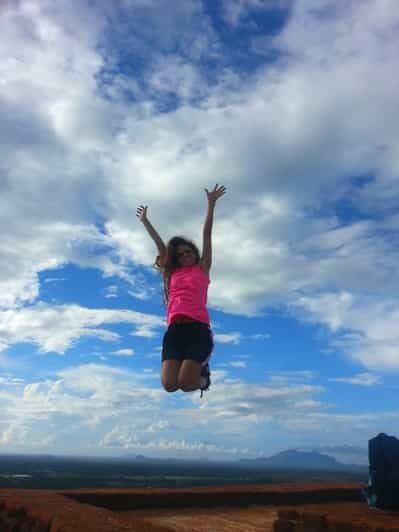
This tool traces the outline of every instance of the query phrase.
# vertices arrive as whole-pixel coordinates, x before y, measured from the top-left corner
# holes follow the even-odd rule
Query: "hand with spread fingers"
[[[142,223],[143,222],[148,220],[147,215],[147,210],[148,206],[145,206],[141,205],[137,208],[136,215]]]
[[[222,185],[220,185],[216,184],[213,190],[209,192],[208,189],[205,189],[209,203],[215,204],[218,199],[223,195],[226,193],[226,188]]]
[[[159,257],[163,257],[166,253],[166,246],[162,239],[157,232],[150,222],[147,216],[147,210],[148,206],[140,205],[136,211],[136,215],[140,222],[141,221],[158,248]]]

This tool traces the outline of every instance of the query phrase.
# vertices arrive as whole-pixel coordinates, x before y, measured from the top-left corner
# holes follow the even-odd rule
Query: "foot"
[[[201,398],[203,395],[203,391],[209,390],[208,389],[211,383],[210,376],[210,371],[209,366],[207,363],[206,365],[202,367],[200,378],[200,382]]]

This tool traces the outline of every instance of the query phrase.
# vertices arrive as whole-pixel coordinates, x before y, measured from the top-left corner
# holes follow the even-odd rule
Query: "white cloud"
[[[271,338],[271,335],[268,333],[257,333],[259,334],[254,334],[249,336],[248,338],[256,340],[266,340]]]
[[[239,332],[235,332],[233,333],[222,334],[220,333],[214,334],[214,338],[215,342],[225,344],[223,343],[228,343],[239,344],[241,338],[241,334]]]
[[[373,435],[386,431],[386,427],[396,423],[398,419],[398,412],[372,412],[364,414],[320,413],[310,413],[306,416],[295,416],[283,419],[282,424],[287,430],[294,433],[298,432],[303,435],[307,433],[319,434],[320,427],[323,427],[323,431],[326,439],[322,438],[326,443],[338,445],[342,444],[342,441],[350,441],[358,445],[363,444]]]
[[[100,447],[105,448],[113,448],[129,450],[133,450],[136,452],[144,452],[150,454],[154,453],[158,456],[181,456],[198,459],[200,456],[211,455],[213,459],[226,457],[226,455],[235,456],[243,455],[247,452],[246,449],[239,449],[220,446],[210,443],[198,441],[192,441],[161,438],[144,441],[135,432],[130,429],[125,427],[115,426],[111,431],[104,436],[100,443]]]
[[[203,189],[214,178],[229,189],[216,210],[213,241],[215,258],[209,294],[210,307],[240,315],[261,316],[265,308],[288,309],[298,318],[325,325],[334,336],[333,347],[372,370],[398,369],[397,304],[399,285],[397,235],[399,113],[397,103],[397,8],[394,0],[337,3],[297,0],[283,31],[265,44],[279,54],[277,60],[244,77],[223,61],[222,47],[200,2],[126,2],[120,6],[24,1],[6,4],[0,20],[0,92],[1,146],[0,221],[4,230],[0,245],[0,347],[31,341],[43,352],[64,352],[84,335],[115,342],[119,336],[105,328],[105,324],[132,323],[134,336],[151,337],[164,320],[130,311],[36,304],[40,293],[39,273],[71,264],[100,270],[105,277],[119,276],[135,299],[145,302],[160,289],[159,278],[148,280],[156,249],[133,214],[138,203],[148,203],[150,217],[165,240],[180,232],[200,242],[206,204]],[[233,401],[226,404],[216,391],[202,410],[228,422],[222,429],[233,434],[236,420],[269,423],[275,412],[283,413],[293,406],[297,427],[350,426],[354,419],[297,413],[322,407],[313,397],[315,387],[288,389],[280,396],[275,390],[252,388],[249,395],[243,383],[223,383],[225,373],[214,373],[227,395],[233,391]],[[65,387],[66,374],[61,382],[27,383],[26,396],[12,412],[31,412],[43,402],[42,416],[52,404],[66,415],[74,416],[88,405]],[[230,24],[240,24],[251,11],[269,7],[259,0],[224,3]],[[143,69],[129,74],[117,67],[146,57]],[[246,337],[239,333],[216,335],[216,341],[237,343]],[[212,58],[219,67],[209,80],[201,66]],[[361,221],[350,221],[337,207],[342,200]],[[17,425],[9,431],[19,442],[32,433]],[[375,418],[362,418],[364,430],[376,426]],[[71,409],[65,414],[62,403],[51,400],[60,397]],[[267,416],[257,409],[256,400],[267,407]],[[69,374],[90,395],[78,376]],[[105,24],[108,16],[113,23],[114,32]],[[122,64],[114,49],[125,53]],[[94,377],[80,369],[93,385]],[[176,102],[163,100],[169,92]]]
[[[96,13],[85,9],[80,19],[65,3],[59,13],[53,8],[44,17],[38,6],[29,10],[28,3],[22,3],[23,14],[7,15],[8,48],[3,48],[4,55],[14,57],[15,41],[22,49],[19,62],[8,62],[4,72],[7,88],[1,95],[18,101],[19,108],[37,109],[40,115],[29,122],[30,139],[24,141],[24,154],[37,153],[31,139],[40,139],[46,166],[37,166],[37,158],[30,155],[11,160],[10,150],[4,153],[9,186],[3,196],[8,216],[4,221],[14,236],[7,249],[25,249],[34,229],[41,255],[35,260],[18,265],[24,255],[20,250],[12,262],[18,267],[2,276],[10,288],[5,305],[34,300],[38,295],[37,271],[69,262],[98,267],[108,275],[130,276],[129,263],[151,265],[155,251],[143,228],[134,220],[134,206],[143,201],[150,203],[150,212],[166,239],[178,230],[200,236],[204,208],[197,196],[204,186],[203,175],[215,175],[228,185],[229,193],[217,209],[215,225],[215,264],[209,304],[231,312],[256,314],[262,307],[288,301],[297,290],[322,291],[333,284],[338,288],[363,289],[366,280],[381,291],[397,257],[382,234],[355,225],[342,228],[334,217],[312,218],[305,209],[351,193],[357,208],[363,198],[386,197],[388,180],[392,197],[396,164],[392,139],[397,138],[396,108],[391,80],[394,69],[391,40],[378,40],[377,31],[393,27],[394,19],[385,17],[374,1],[361,8],[350,4],[350,31],[345,25],[344,11],[332,9],[331,16],[321,16],[310,6],[300,2],[274,45],[288,53],[295,51],[294,60],[269,66],[252,77],[227,89],[222,77],[213,86],[202,80],[206,96],[200,106],[184,106],[158,116],[149,102],[127,103],[122,98],[109,102],[98,93],[97,77],[105,61],[95,46],[105,19],[100,16],[93,28],[86,25]],[[78,221],[100,215],[107,220],[105,244],[119,257],[120,263],[110,260],[109,251],[94,258],[90,252],[90,239],[100,238],[93,233],[75,253],[67,246]],[[57,236],[43,246],[43,234],[38,232],[37,219],[52,220],[55,212],[64,219],[69,237],[57,244]],[[179,56],[156,56],[155,61],[163,61],[162,87],[173,90],[173,74],[177,65],[186,65]],[[157,12],[153,5],[142,5],[137,17],[165,23],[166,6],[162,4]],[[360,197],[348,178],[369,171],[376,174]],[[13,204],[25,212],[25,237],[16,239],[15,215],[8,207]],[[197,2],[186,4],[182,16],[198,24],[203,14]],[[38,31],[28,46],[18,23],[20,15]],[[136,277],[133,295],[141,300],[148,297],[152,290]],[[167,45],[174,42],[175,21],[167,16],[170,31],[157,36]],[[259,2],[240,2],[240,7],[259,9],[271,7]],[[364,23],[373,33],[367,48],[362,46],[368,33]],[[70,35],[61,21],[67,12],[66,25],[77,28]],[[192,62],[188,68],[194,79],[201,79]],[[379,265],[379,252],[385,251],[385,264]],[[137,41],[127,41],[127,50],[134,50]],[[319,267],[313,256],[325,253]],[[302,28],[310,25],[318,30],[304,33]],[[331,35],[334,39],[334,55],[329,48]],[[317,60],[328,57],[327,68]],[[53,168],[63,168],[55,179]],[[25,204],[21,205],[22,178]],[[46,234],[56,234],[52,224]],[[385,147],[385,157],[380,156],[382,143]],[[378,114],[369,112],[378,105]],[[385,62],[377,60],[386,53]],[[388,125],[384,117],[393,117]]]
[[[0,382],[2,386],[21,386],[23,385],[25,381],[21,378],[16,378],[6,374],[3,376],[0,375]]]
[[[0,312],[0,340],[4,348],[9,345],[24,342],[28,342],[37,345],[42,353],[54,352],[62,355],[82,337],[88,336],[107,341],[116,342],[119,338],[119,334],[101,327],[106,324],[131,323],[136,329],[135,335],[152,337],[157,333],[153,331],[163,325],[163,319],[159,317],[129,310],[93,309],[84,308],[77,305],[66,305],[52,306],[42,302],[33,306],[18,310],[11,310]]]
[[[117,285],[111,285],[106,288],[105,297],[105,298],[109,299],[110,298],[114,298],[118,297],[118,293],[119,289]]]
[[[147,431],[147,432],[152,433],[156,433],[162,431],[167,428],[169,427],[169,422],[164,420],[161,420],[148,426]]]
[[[196,66],[185,61],[179,56],[173,55],[171,56],[160,56],[154,64],[148,80],[154,97],[164,98],[172,95],[178,98],[183,105],[191,102],[197,99],[202,99],[208,92],[206,84]]]
[[[211,423],[214,435],[228,437],[231,442],[244,432],[247,434],[253,431],[258,434],[257,440],[268,427],[271,432],[289,424],[289,419],[294,416],[307,418],[312,412],[322,411],[328,407],[320,401],[315,400],[314,396],[323,392],[323,387],[298,384],[289,384],[276,386],[264,383],[256,384],[230,380],[225,377],[212,388],[211,393],[205,394],[205,402],[201,402],[194,395],[190,399],[200,407],[195,417],[198,423],[204,422]]]
[[[198,394],[168,394],[153,384],[152,376],[142,372],[133,372],[120,367],[98,364],[86,364],[61,370],[54,377],[25,383],[16,382],[0,393],[0,405],[2,412],[2,426],[0,430],[0,441],[3,449],[14,449],[13,441],[19,450],[40,448],[40,441],[45,441],[47,450],[66,450],[64,442],[68,440],[68,452],[83,452],[89,449],[99,451],[98,444],[118,455],[123,448],[158,456],[174,456],[199,457],[209,455],[222,457],[224,448],[229,455],[245,455],[250,448],[252,454],[264,452],[264,436],[268,437],[268,449],[285,446],[288,437],[293,445],[304,444],[307,438],[329,444],[339,444],[340,438],[349,437],[355,426],[359,443],[371,433],[377,432],[398,419],[397,413],[383,412],[358,415],[333,412],[331,406],[315,398],[323,392],[322,387],[299,384],[278,385],[229,382],[222,371],[210,390],[201,401]]]
[[[118,356],[129,357],[133,356],[134,354],[134,349],[128,348],[126,349],[120,349],[112,352],[111,354]]]
[[[381,377],[366,372],[357,374],[352,377],[332,378],[328,381],[340,382],[357,385],[364,386],[372,386],[377,385],[382,383]]]
[[[296,304],[302,309],[302,317],[307,320],[327,326],[335,335],[331,343],[332,348],[339,350],[371,369],[385,371],[399,368],[398,344],[399,338],[396,324],[399,316],[399,304],[397,299],[387,297],[383,299],[377,296],[357,296],[345,291],[340,293],[328,293],[318,296],[300,298]]]
[[[230,343],[237,345],[245,340],[249,339],[256,340],[263,340],[271,338],[269,334],[260,334],[248,335],[235,331],[237,332],[225,333],[215,333],[214,338],[217,343],[225,344]]]
[[[147,413],[158,410],[162,395],[161,390],[148,387],[145,375],[137,374],[122,368],[97,364],[89,364],[80,366],[67,368],[59,372],[56,378],[27,383],[23,389],[15,388],[14,393],[9,392],[6,398],[0,396],[5,427],[4,431],[0,434],[0,443],[4,446],[33,449],[42,445],[64,450],[68,449],[63,442],[67,438],[69,452],[78,452],[98,444],[98,432],[107,420],[117,417],[122,419],[126,416],[126,421],[133,416],[145,423]]]
[[[316,378],[316,374],[314,372],[307,370],[298,371],[292,370],[293,371],[286,370],[288,371],[277,373],[271,374],[269,378],[270,384],[273,386],[284,386],[296,384],[311,380]]]
[[[229,363],[230,366],[236,368],[246,368],[247,366],[247,365],[246,361],[233,361]]]

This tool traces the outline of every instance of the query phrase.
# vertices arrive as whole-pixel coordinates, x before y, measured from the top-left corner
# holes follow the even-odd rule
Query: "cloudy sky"
[[[267,455],[289,448],[358,449],[364,460],[368,440],[381,430],[398,435],[399,313],[399,69],[399,14],[396,0],[119,0],[8,0],[0,8],[0,215],[2,230],[0,242],[0,452],[31,452],[106,455],[134,454],[235,459]],[[212,361],[212,386],[201,401],[199,392],[167,394],[159,384],[160,344],[166,326],[160,279],[152,266],[156,248],[135,216],[137,205],[148,204],[148,216],[165,241],[179,233],[200,244],[206,205],[205,189],[217,183],[225,185],[228,193],[216,205],[213,240],[214,257],[208,301],[216,343]]]

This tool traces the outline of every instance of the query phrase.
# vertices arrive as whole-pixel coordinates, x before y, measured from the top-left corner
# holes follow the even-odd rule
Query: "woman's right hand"
[[[147,210],[148,206],[145,206],[141,205],[137,208],[136,215],[142,223],[143,222],[148,221],[147,214]]]

